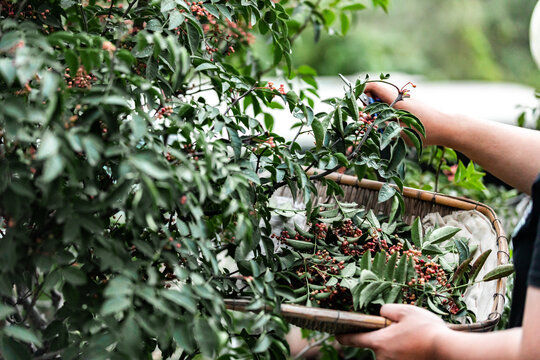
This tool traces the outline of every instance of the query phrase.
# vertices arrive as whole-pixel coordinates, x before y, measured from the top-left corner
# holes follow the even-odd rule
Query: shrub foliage
[[[317,113],[313,109],[318,90],[314,71],[306,66],[291,68],[292,43],[306,27],[330,31],[329,20],[340,19],[338,31],[346,32],[352,12],[366,7],[358,2],[219,0],[188,2],[181,0],[98,1],[92,0],[0,1],[0,6],[0,221],[0,351],[6,359],[53,358],[148,358],[157,348],[165,358],[176,351],[185,359],[201,355],[213,358],[285,358],[288,349],[283,336],[288,327],[275,311],[247,316],[225,311],[223,299],[249,293],[255,304],[279,305],[274,277],[285,265],[272,250],[269,198],[283,185],[304,195],[310,212],[315,179],[328,183],[330,192],[340,193],[339,187],[321,176],[340,167],[353,168],[358,176],[378,177],[402,186],[403,160],[408,150],[399,135],[403,123],[422,133],[422,126],[414,116],[377,102],[364,109],[358,98],[369,78],[345,83],[343,95],[327,100],[331,110]],[[312,134],[315,146],[303,150],[295,139],[286,139],[273,132],[275,110],[293,113],[299,135]],[[272,48],[273,66],[264,69],[250,47],[257,40]],[[398,190],[386,185],[379,201],[402,201]],[[278,87],[262,80],[266,74],[282,75],[285,85]],[[222,266],[222,258],[229,258],[238,268],[238,274]],[[415,131],[404,130],[420,150],[420,138]],[[361,110],[378,117],[369,123],[359,115]],[[306,176],[306,168],[324,169],[317,175]],[[301,81],[301,90],[291,91],[293,79]],[[387,7],[386,0],[376,0],[373,7]]]

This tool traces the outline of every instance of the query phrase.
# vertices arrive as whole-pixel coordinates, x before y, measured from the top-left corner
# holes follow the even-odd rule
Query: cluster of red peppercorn
[[[219,24],[217,20],[204,6],[204,1],[197,1],[189,2],[185,2],[189,7],[189,11],[198,20],[203,23],[202,25],[203,31],[206,35],[204,40],[206,44],[205,47],[206,53],[210,56],[210,60],[214,62],[214,54],[218,53],[228,56],[235,52],[233,41],[244,42],[250,44],[255,40],[254,35],[249,33],[238,23],[227,20],[227,25]],[[174,29],[177,35],[186,34],[185,30],[179,26]],[[179,13],[186,13],[186,9],[179,9]],[[183,21],[188,22],[187,18]]]
[[[290,246],[303,253],[304,261],[293,269],[298,279],[294,285],[298,289],[306,290],[305,298],[310,300],[325,308],[353,311],[353,299],[351,291],[345,287],[341,286],[340,281],[331,280],[335,277],[340,278],[341,271],[351,262],[358,262],[367,251],[373,255],[380,252],[384,253],[387,263],[393,253],[397,253],[396,265],[402,257],[407,257],[414,265],[414,275],[409,275],[407,283],[402,285],[402,302],[420,306],[424,306],[425,299],[421,296],[425,291],[428,282],[437,288],[437,296],[444,298],[441,302],[451,314],[457,314],[461,309],[452,298],[452,286],[444,269],[429,256],[413,246],[405,250],[397,235],[389,236],[395,240],[395,244],[389,244],[383,237],[382,228],[368,227],[363,231],[350,220],[345,220],[341,225],[332,227],[322,223],[313,224],[309,230],[309,236],[297,232],[293,235],[284,229],[279,236],[271,235],[282,243]],[[309,243],[313,243],[319,240],[328,243],[334,243],[332,253],[325,248],[320,248],[313,253],[307,244],[304,251],[296,241],[303,241]]]
[[[264,88],[271,90],[276,90],[280,92],[278,93],[285,95],[283,94],[287,94],[286,93],[285,89],[284,84],[280,84],[279,88],[277,90],[274,86],[274,83],[270,81],[266,84],[268,85]]]
[[[364,135],[368,128],[368,127],[372,125],[375,119],[373,115],[368,114],[362,111],[359,111],[359,126],[356,131],[356,135],[358,136],[360,135]],[[373,128],[375,130],[379,129],[377,125],[376,124]]]
[[[20,5],[17,3],[13,5],[13,1],[3,0],[0,3],[0,17],[7,17],[25,19],[37,19],[37,14],[31,4],[28,5],[22,8],[18,14],[16,11]],[[49,14],[49,10],[45,10],[47,11],[41,13],[42,16],[46,17],[47,14]]]
[[[69,68],[66,69],[64,77],[69,89],[74,87],[84,89],[91,89],[93,81],[94,82],[98,80],[94,75],[88,74],[83,66],[80,66],[77,71],[75,76],[71,77]]]
[[[161,119],[170,115],[173,113],[173,107],[169,105],[162,107],[157,111],[156,115],[156,118]]]

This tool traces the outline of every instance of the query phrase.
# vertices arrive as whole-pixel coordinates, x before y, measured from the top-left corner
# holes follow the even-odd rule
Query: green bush
[[[321,2],[284,2],[244,0],[188,2],[181,0],[143,1],[0,1],[0,244],[0,350],[5,359],[148,358],[158,348],[164,358],[176,352],[184,359],[200,355],[213,358],[285,358],[288,348],[283,336],[288,327],[275,311],[246,317],[225,310],[223,297],[249,294],[256,305],[279,303],[273,276],[284,266],[273,250],[268,199],[282,185],[304,194],[310,212],[315,179],[328,183],[331,192],[340,193],[338,185],[321,177],[341,167],[353,168],[359,176],[376,176],[402,186],[403,160],[408,150],[400,136],[400,120],[422,133],[423,127],[413,115],[376,103],[363,110],[379,116],[370,125],[359,120],[361,106],[357,100],[368,79],[345,85],[344,96],[328,100],[333,110],[315,114],[310,104],[318,92],[313,70],[305,66],[291,68],[291,44],[307,26],[324,27]],[[296,117],[298,134],[311,133],[316,145],[308,151],[272,132],[274,120],[268,109],[284,108]],[[272,50],[272,65],[265,69],[250,50],[256,32]],[[338,2],[326,6],[345,20],[357,6]],[[287,84],[280,88],[261,79],[269,72],[284,74]],[[241,274],[234,274],[223,268],[218,258],[228,256],[235,260]],[[401,201],[400,192],[388,186],[381,201]],[[294,93],[287,82],[296,77],[305,83],[307,89]],[[420,152],[421,144],[417,131],[405,130]],[[323,168],[323,174],[307,176],[304,169]],[[295,21],[297,12],[303,13],[303,22]],[[375,6],[386,7],[386,1],[377,0]]]

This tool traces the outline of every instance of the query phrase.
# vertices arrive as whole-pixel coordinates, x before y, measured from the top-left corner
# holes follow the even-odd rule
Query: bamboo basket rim
[[[292,323],[300,321],[311,321],[344,326],[348,332],[359,332],[376,330],[389,326],[391,321],[381,316],[305,306],[293,304],[280,304],[281,315]],[[493,209],[483,203],[466,198],[447,195],[435,192],[407,187],[403,187],[402,196],[441,205],[460,210],[476,210],[485,216],[490,222],[496,234],[497,249],[497,265],[507,264],[510,258],[508,250],[508,241],[500,220]],[[490,331],[494,329],[501,317],[504,308],[506,287],[506,278],[497,279],[496,289],[493,298],[492,309],[487,319],[470,324],[447,324],[448,327],[454,330],[475,332]],[[336,183],[379,191],[385,183],[367,179],[359,180],[354,176],[334,172],[327,175],[323,178],[335,181]],[[226,299],[225,304],[228,309],[240,311],[258,311],[248,307],[250,300],[242,299]],[[323,171],[315,169],[308,170],[306,175],[315,175]],[[270,311],[269,307],[257,310]]]

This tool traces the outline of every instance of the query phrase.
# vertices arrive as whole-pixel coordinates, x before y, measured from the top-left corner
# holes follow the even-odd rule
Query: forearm
[[[472,359],[510,360],[517,359],[521,343],[521,336],[522,332],[521,328],[516,328],[508,330],[489,333],[472,333],[452,331],[442,333],[435,339],[433,359],[453,360]]]
[[[530,193],[532,184],[540,171],[540,131],[532,130],[495,122],[470,118],[462,115],[450,115],[442,113],[422,103],[410,99],[397,104],[402,108],[410,111],[419,117],[426,127],[426,144],[433,144],[446,146],[454,149],[464,154],[492,174],[505,182],[523,192]]]

